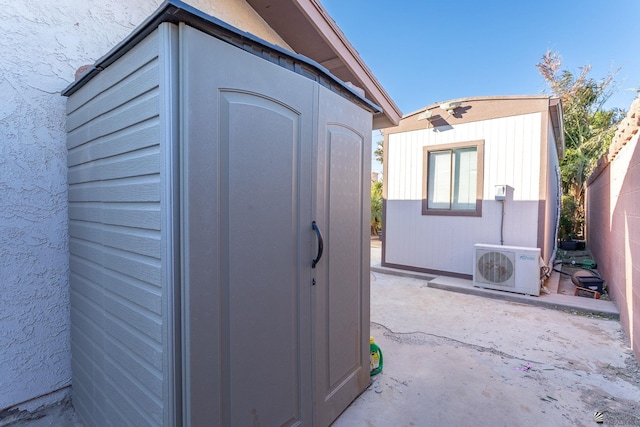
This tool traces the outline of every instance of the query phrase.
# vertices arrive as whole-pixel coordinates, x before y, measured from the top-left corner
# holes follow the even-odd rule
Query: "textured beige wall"
[[[253,34],[269,42],[286,48],[290,50],[290,48],[275,31],[273,31],[263,19],[243,0],[186,0],[187,3],[236,27],[242,30]]]
[[[65,98],[59,94],[73,79],[76,69],[81,65],[95,62],[125,37],[161,4],[161,0],[0,0],[0,21],[3,27],[0,42],[0,210],[0,359],[0,410],[70,385],[69,314],[66,157],[65,136]],[[231,24],[276,44],[287,46],[243,0],[190,0],[190,4]]]

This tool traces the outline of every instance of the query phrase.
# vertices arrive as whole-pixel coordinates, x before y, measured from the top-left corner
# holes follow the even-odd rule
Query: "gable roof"
[[[246,0],[256,11],[280,36],[295,52],[310,58],[326,68],[329,72],[345,82],[349,82],[364,90],[364,97],[381,107],[383,111],[374,115],[374,130],[397,125],[401,117],[401,112],[339,28],[323,7],[318,0]]]

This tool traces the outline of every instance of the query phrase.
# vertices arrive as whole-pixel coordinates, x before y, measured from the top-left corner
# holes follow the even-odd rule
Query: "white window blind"
[[[477,151],[474,146],[469,148],[456,149],[452,152],[454,167],[453,180],[452,203],[451,208],[455,210],[472,210],[476,208],[477,157]]]
[[[451,154],[449,150],[446,151],[434,152],[429,153],[429,165],[428,192],[429,196],[428,201],[428,205],[429,209],[450,209],[451,179]]]
[[[428,152],[428,180],[427,187],[428,199],[428,209],[463,210],[476,210],[477,170],[477,147],[466,147],[447,150]]]

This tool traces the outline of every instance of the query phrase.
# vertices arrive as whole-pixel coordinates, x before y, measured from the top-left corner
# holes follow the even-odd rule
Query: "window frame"
[[[482,207],[484,175],[484,140],[469,141],[446,144],[423,146],[422,204],[422,215],[453,216],[482,217]],[[477,157],[476,198],[476,208],[472,210],[440,209],[428,208],[428,189],[429,167],[429,153],[433,152],[459,149],[476,147]]]

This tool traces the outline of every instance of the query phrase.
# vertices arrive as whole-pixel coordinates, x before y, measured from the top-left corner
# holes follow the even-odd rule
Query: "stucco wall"
[[[628,116],[620,125],[608,153],[599,162],[599,166],[589,179],[587,185],[587,243],[598,265],[598,269],[608,286],[608,291],[620,311],[620,318],[623,328],[629,336],[636,358],[640,361],[640,144],[640,97],[631,106]]]
[[[18,1],[0,0],[0,21],[3,27],[0,42],[0,233],[0,363],[0,410],[57,390],[70,384],[69,316],[66,155],[64,125],[65,99],[59,93],[72,81],[76,68],[99,59],[158,7],[160,0],[22,0]],[[287,46],[243,0],[191,0],[190,4],[271,42]]]

